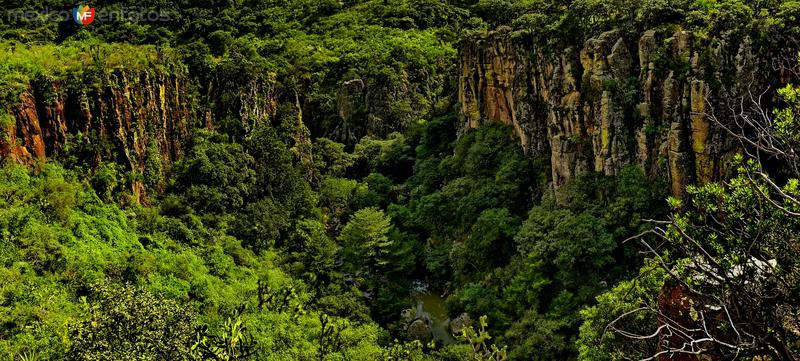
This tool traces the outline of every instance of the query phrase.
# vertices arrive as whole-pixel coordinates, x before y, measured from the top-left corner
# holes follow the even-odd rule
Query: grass
[[[122,70],[131,71],[163,71],[168,73],[185,71],[177,51],[169,48],[159,49],[154,46],[145,46],[115,43],[107,43],[92,40],[80,42],[66,42],[59,45],[51,44],[24,44],[16,42],[0,42],[0,110],[6,108],[17,101],[20,94],[28,88],[33,80],[43,78],[54,81],[66,79],[69,74],[80,74],[89,69],[110,72]]]

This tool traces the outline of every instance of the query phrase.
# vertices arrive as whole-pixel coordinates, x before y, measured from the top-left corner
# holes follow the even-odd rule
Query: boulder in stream
[[[423,319],[416,319],[409,325],[407,330],[409,338],[413,340],[417,340],[425,342],[430,341],[433,337],[431,325]]]
[[[468,313],[463,313],[451,321],[450,322],[449,327],[452,334],[459,335],[461,334],[462,330],[473,325],[470,317]]]

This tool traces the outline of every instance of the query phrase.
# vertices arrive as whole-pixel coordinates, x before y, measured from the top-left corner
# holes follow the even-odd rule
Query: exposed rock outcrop
[[[115,161],[131,171],[144,174],[149,163],[158,164],[160,169],[176,160],[182,153],[182,142],[188,134],[189,118],[188,80],[183,75],[170,75],[162,72],[130,71],[119,70],[101,75],[100,79],[93,78],[91,83],[74,83],[77,78],[32,84],[19,96],[19,102],[10,109],[11,121],[4,125],[3,136],[0,140],[0,155],[17,162],[29,164],[38,161],[42,161],[64,149],[69,138],[72,147],[81,147],[73,150],[93,159],[96,164],[101,160]],[[142,182],[134,182],[133,191],[136,196],[142,196],[143,186]]]
[[[254,76],[216,74],[208,84],[206,96],[200,99],[191,91],[192,79],[178,59],[170,59],[168,64],[153,63],[134,69],[121,67],[108,69],[102,65],[87,63],[77,68],[74,73],[64,73],[56,77],[34,76],[20,94],[17,102],[0,108],[0,157],[24,164],[30,164],[67,153],[93,166],[105,161],[116,162],[135,175],[144,175],[131,183],[133,193],[138,201],[147,201],[147,191],[160,191],[164,184],[158,184],[168,167],[182,156],[185,141],[194,127],[218,128],[234,137],[243,137],[260,124],[270,124],[276,117],[277,99],[274,73]],[[310,164],[310,135],[300,114],[288,119],[287,128],[293,130],[293,151],[304,164]],[[291,108],[299,108],[299,104],[292,104]]]
[[[267,124],[275,120],[279,105],[276,74],[265,71],[261,72],[248,69],[238,69],[232,65],[216,70],[205,86],[206,94],[202,104],[197,104],[203,109],[206,128],[213,128],[235,137],[246,135],[260,125]],[[286,106],[294,107],[294,94],[286,94]],[[199,74],[190,74],[195,78]]]
[[[401,312],[400,324],[405,330],[409,340],[417,340],[425,342],[430,341],[433,337],[433,323],[429,315],[422,308],[422,304],[418,303],[416,309],[406,309]]]
[[[465,129],[476,128],[486,123],[499,122],[513,126],[526,153],[534,157],[546,157],[551,160],[553,186],[560,187],[581,172],[594,171],[608,175],[615,175],[625,166],[635,164],[652,177],[664,177],[670,180],[673,195],[682,196],[687,184],[714,180],[726,175],[725,160],[736,151],[737,144],[711,123],[705,113],[727,109],[726,101],[738,99],[749,88],[764,88],[771,80],[771,73],[756,78],[756,70],[762,67],[753,56],[752,44],[747,40],[735,43],[719,39],[699,39],[690,32],[661,33],[649,31],[632,40],[619,31],[606,32],[588,40],[579,48],[543,49],[531,44],[524,38],[506,29],[489,33],[462,46],[460,56],[459,100]]]
[[[463,313],[457,317],[449,322],[449,328],[451,333],[455,335],[461,335],[462,331],[468,327],[472,326],[472,321],[468,313]]]
[[[412,340],[417,340],[425,342],[430,341],[433,337],[432,331],[430,323],[425,320],[421,319],[417,319],[410,324],[407,329],[408,337]]]
[[[310,104],[305,104],[306,114],[305,122],[311,127],[312,132],[346,144],[356,144],[363,136],[385,137],[394,132],[401,132],[423,119],[427,119],[438,112],[449,110],[454,100],[449,95],[453,89],[449,85],[449,77],[448,66],[444,60],[440,59],[433,69],[399,69],[389,78],[373,75],[371,76],[352,74],[339,83],[336,98],[335,117],[330,117],[330,109],[314,107]]]
[[[715,309],[702,302],[701,298],[682,285],[669,281],[662,289],[658,297],[658,304],[659,310],[658,323],[660,327],[668,326],[674,329],[683,330],[693,330],[683,334],[676,332],[663,331],[659,333],[658,342],[658,361],[714,361],[726,359],[721,355],[715,352],[712,342],[699,342],[693,347],[688,346],[694,340],[704,340],[707,336],[701,330],[705,327],[715,332],[727,319],[719,308]],[[676,350],[695,351],[701,349],[708,350],[699,355],[684,352],[680,352]],[[701,321],[698,315],[702,312],[705,318]],[[724,341],[733,342],[729,340]]]

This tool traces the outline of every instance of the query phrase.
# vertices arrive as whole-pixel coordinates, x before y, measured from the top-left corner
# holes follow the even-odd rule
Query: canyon
[[[552,168],[552,186],[559,188],[581,173],[591,171],[614,176],[626,165],[636,165],[652,179],[666,179],[674,196],[682,196],[687,185],[722,179],[731,172],[727,165],[739,147],[737,141],[709,119],[709,113],[720,119],[733,119],[736,102],[750,94],[787,81],[787,75],[768,69],[767,61],[754,55],[757,51],[748,39],[738,42],[698,36],[688,31],[647,31],[634,37],[615,29],[586,40],[582,46],[539,46],[508,28],[501,28],[462,42],[458,57],[458,106],[463,131],[496,122],[511,125],[527,155],[548,160]],[[184,140],[194,127],[212,128],[233,120],[246,131],[257,122],[273,121],[281,100],[297,110],[298,140],[308,142],[310,137],[332,136],[355,142],[351,118],[362,108],[374,107],[367,97],[403,98],[415,96],[369,89],[361,79],[343,81],[336,97],[336,107],[342,123],[326,132],[316,116],[304,114],[300,100],[277,96],[275,75],[243,79],[216,75],[201,96],[194,93],[189,71],[166,72],[155,66],[146,70],[98,69],[99,80],[84,81],[80,76],[63,79],[38,79],[28,85],[8,111],[12,121],[4,123],[0,151],[3,157],[29,164],[59,153],[71,138],[82,139],[92,145],[86,149],[95,161],[108,160],[117,162],[129,170],[144,174],[148,163],[158,165],[157,173],[180,157]],[[404,127],[400,124],[375,126],[374,119],[361,126],[366,134],[384,134]],[[416,104],[414,114],[432,113],[424,105]],[[376,111],[371,111],[369,119],[387,117]],[[409,83],[407,88],[425,88]],[[141,195],[141,184],[133,191]]]

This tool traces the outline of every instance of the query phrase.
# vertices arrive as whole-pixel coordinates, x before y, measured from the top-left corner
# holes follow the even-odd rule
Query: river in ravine
[[[416,303],[416,311],[418,318],[426,314],[431,321],[431,328],[433,337],[435,341],[445,344],[452,344],[456,342],[449,330],[449,324],[450,320],[447,315],[444,305],[444,300],[437,291],[429,289],[427,285],[421,282],[415,282],[414,285],[412,295]]]

